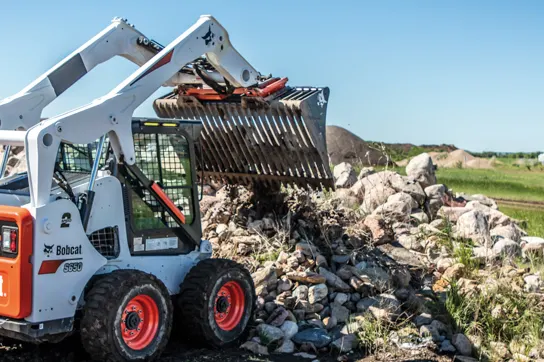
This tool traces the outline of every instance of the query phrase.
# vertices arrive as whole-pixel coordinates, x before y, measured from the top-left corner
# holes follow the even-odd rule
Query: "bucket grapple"
[[[282,184],[301,187],[328,188],[333,186],[333,177],[329,166],[325,135],[327,103],[329,94],[329,88],[303,87],[293,87],[285,86],[287,78],[270,80],[262,85],[256,90],[223,96],[210,89],[184,90],[180,88],[154,101],[154,108],[158,117],[197,120],[202,121],[203,127],[200,139],[202,149],[196,148],[200,161],[197,165],[205,179],[245,185],[260,184],[267,187],[277,187]]]

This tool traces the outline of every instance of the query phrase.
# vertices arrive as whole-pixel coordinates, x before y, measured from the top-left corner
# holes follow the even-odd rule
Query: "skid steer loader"
[[[229,183],[275,187],[282,185],[327,187],[333,184],[325,147],[325,119],[328,97],[328,88],[289,87],[285,78],[262,77],[232,46],[224,28],[212,16],[202,16],[192,27],[146,62],[134,73],[109,93],[87,105],[16,131],[16,122],[0,131],[0,144],[24,147],[28,171],[0,179],[0,335],[36,343],[60,340],[79,330],[84,347],[97,360],[152,360],[159,356],[168,341],[176,307],[178,322],[194,341],[221,347],[236,343],[247,331],[255,301],[253,282],[247,270],[231,260],[211,259],[212,245],[202,237],[198,203],[200,182],[214,178]],[[158,88],[181,73],[193,77],[191,81],[177,81],[175,90],[154,102],[157,118],[133,118],[133,111]],[[71,85],[83,69],[71,66],[62,72]],[[24,97],[29,99],[40,90],[28,89]]]

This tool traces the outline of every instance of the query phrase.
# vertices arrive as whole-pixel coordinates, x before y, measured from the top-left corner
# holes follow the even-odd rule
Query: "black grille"
[[[107,227],[96,231],[89,235],[89,239],[94,248],[103,256],[109,259],[116,258],[119,254],[119,248],[118,227],[117,226],[113,227]]]

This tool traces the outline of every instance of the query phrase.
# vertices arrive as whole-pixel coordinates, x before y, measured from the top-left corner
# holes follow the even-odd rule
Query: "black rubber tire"
[[[100,361],[152,361],[158,358],[165,348],[171,333],[173,318],[173,308],[171,298],[165,285],[154,276],[137,270],[118,270],[100,278],[85,296],[85,303],[80,331],[83,346],[93,359]],[[148,346],[140,350],[131,349],[124,341],[121,334],[120,326],[122,312],[129,301],[136,296],[144,294],[151,297],[158,307],[159,315],[159,328],[155,337]]]
[[[231,260],[223,259],[208,259],[200,262],[189,271],[181,286],[180,294],[177,299],[178,317],[179,324],[183,327],[184,336],[193,343],[206,345],[215,348],[229,347],[237,344],[247,333],[252,320],[256,300],[254,284],[250,274],[243,266]],[[235,328],[230,331],[225,331],[218,326],[214,317],[215,297],[220,288],[229,281],[236,281],[242,288],[245,299],[245,307],[241,320]]]

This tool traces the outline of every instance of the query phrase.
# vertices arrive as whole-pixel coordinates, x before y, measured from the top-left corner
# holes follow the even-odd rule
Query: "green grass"
[[[540,208],[534,208],[525,206],[509,205],[503,205],[499,204],[500,210],[507,215],[515,219],[522,221],[521,225],[527,233],[531,236],[535,236],[544,237],[544,209]]]
[[[471,194],[482,193],[490,197],[526,201],[544,201],[544,172],[515,169],[464,169],[450,168],[437,170],[437,176],[438,182],[446,185],[451,189]]]

